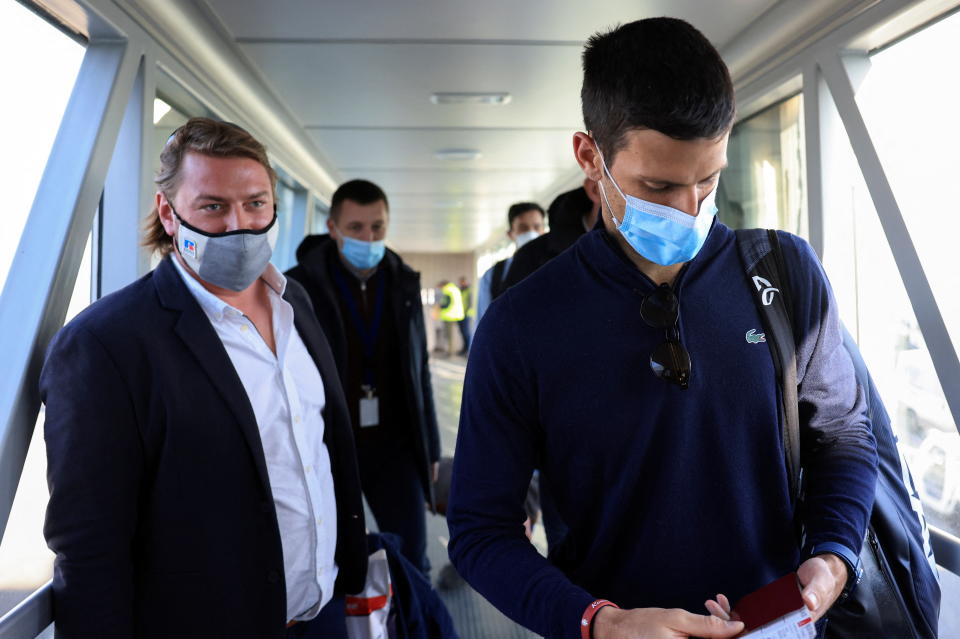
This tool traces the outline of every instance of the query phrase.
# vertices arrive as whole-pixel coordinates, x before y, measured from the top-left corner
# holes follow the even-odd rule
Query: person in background
[[[544,222],[545,215],[541,206],[533,202],[520,202],[510,206],[508,210],[508,227],[507,236],[516,244],[516,251],[521,250],[524,246],[542,236],[544,232]],[[514,255],[498,262],[483,274],[477,287],[476,322],[479,323],[491,302],[499,296],[505,288],[505,283],[516,253]]]
[[[514,254],[512,266],[506,274],[501,290],[506,290],[524,279],[539,268],[571,246],[585,233],[592,229],[596,223],[600,207],[600,197],[597,182],[585,177],[582,187],[558,195],[548,209],[550,232],[532,240]]]
[[[784,454],[780,386],[767,343],[743,337],[763,327],[732,230],[717,220],[714,202],[735,113],[734,93],[728,70],[718,52],[700,32],[681,19],[655,18],[625,24],[589,38],[583,56],[582,106],[586,131],[574,133],[573,150],[584,175],[601,186],[601,222],[568,249],[502,295],[478,327],[466,375],[448,510],[450,559],[464,579],[508,616],[548,638],[730,638],[744,630],[743,622],[731,620],[729,604],[789,573],[798,575],[798,593],[822,637],[826,611],[857,582],[860,551],[876,491],[877,456],[864,399],[842,339],[837,305],[816,254],[802,238],[779,231],[793,308],[804,503],[798,516]],[[539,467],[568,532],[544,559],[525,539],[523,500],[534,467]]]
[[[461,290],[462,302],[464,309],[464,319],[458,323],[463,345],[458,354],[465,357],[469,353],[472,329],[472,320],[476,313],[475,305],[473,303],[473,293],[468,280],[465,276],[461,276],[458,281],[458,288]]]
[[[327,234],[307,236],[297,250],[298,264],[286,274],[303,285],[311,297],[317,318],[329,338],[345,392],[357,448],[363,492],[381,531],[396,533],[403,539],[403,554],[428,576],[430,568],[426,555],[425,502],[433,505],[432,486],[441,452],[430,376],[419,277],[396,253],[384,247],[390,220],[387,196],[377,185],[365,180],[352,180],[341,185],[332,196]]]
[[[362,590],[368,565],[364,515],[349,417],[330,348],[303,288],[269,264],[278,229],[275,201],[276,177],[263,146],[238,125],[194,117],[172,134],[161,152],[154,209],[148,218],[145,245],[163,257],[155,269],[132,284],[93,303],[56,334],[40,378],[50,494],[43,534],[55,556],[53,596],[57,636],[111,639],[231,636],[240,639],[346,638],[344,594]]]
[[[455,339],[456,328],[465,317],[463,299],[460,288],[450,280],[443,280],[439,284],[438,306],[440,310],[440,320],[443,326],[448,357],[456,354]]]

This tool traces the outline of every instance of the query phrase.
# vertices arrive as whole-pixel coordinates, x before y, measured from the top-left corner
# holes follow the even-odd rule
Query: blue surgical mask
[[[517,235],[515,239],[516,247],[518,249],[522,248],[526,244],[540,236],[540,233],[535,230],[531,230],[524,233]]]
[[[385,244],[383,240],[370,242],[355,239],[340,233],[343,242],[342,247],[342,252],[345,259],[356,268],[362,270],[372,269],[378,265],[382,259],[385,253]]]
[[[717,211],[715,204],[716,187],[702,200],[696,217],[674,208],[647,201],[633,196],[625,195],[610,173],[601,154],[600,155],[605,173],[626,203],[622,223],[613,214],[603,184],[599,183],[604,202],[618,230],[632,248],[643,257],[655,263],[666,266],[690,261],[699,253],[706,239]]]

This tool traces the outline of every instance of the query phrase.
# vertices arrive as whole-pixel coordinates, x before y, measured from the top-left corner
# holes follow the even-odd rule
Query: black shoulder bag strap
[[[770,349],[781,391],[781,426],[786,466],[788,470],[793,504],[797,508],[801,497],[802,481],[800,450],[796,346],[792,322],[792,307],[786,270],[778,235],[775,230],[759,229],[741,229],[735,231],[737,247],[765,330],[765,338]]]

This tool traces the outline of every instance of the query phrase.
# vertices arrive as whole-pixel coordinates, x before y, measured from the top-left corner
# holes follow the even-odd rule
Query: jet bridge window
[[[0,234],[0,289],[4,286],[61,120],[84,55],[84,47],[17,2],[0,2],[0,23],[4,28],[4,36],[0,41],[0,85],[11,88],[0,102],[0,119],[4,124],[4,150],[0,157],[4,202],[3,214],[4,232]],[[0,547],[0,616],[51,577],[53,556],[46,547],[42,534],[42,526],[47,497],[41,413],[33,436],[8,523]],[[92,290],[91,243],[89,239],[77,280],[68,318],[89,304]],[[3,298],[3,304],[18,305],[20,300]],[[51,251],[60,247],[50,246]]]
[[[0,22],[3,26],[4,36],[0,41],[0,85],[9,88],[0,102],[0,119],[4,124],[4,151],[0,155],[0,173],[3,177],[4,207],[3,213],[4,231],[0,236],[0,289],[4,284],[61,120],[84,54],[84,48],[17,2],[2,2],[0,6]]]
[[[734,228],[762,227],[783,229],[803,236],[807,235],[804,175],[805,170],[802,117],[802,96],[797,95],[771,106],[734,126],[730,136],[727,153],[729,165],[721,177],[717,203],[721,221]]]
[[[960,233],[960,212],[956,200],[960,130],[956,123],[955,106],[960,98],[960,88],[938,69],[946,68],[936,63],[960,57],[960,15],[951,16],[850,66],[859,107],[932,291],[952,344],[927,344],[884,229],[847,136],[839,129],[823,148],[825,248],[824,261],[840,305],[842,318],[856,338],[885,401],[930,523],[955,535],[960,534],[960,436],[931,357],[939,348],[955,358],[960,339],[960,288],[956,283],[957,264],[955,242]]]

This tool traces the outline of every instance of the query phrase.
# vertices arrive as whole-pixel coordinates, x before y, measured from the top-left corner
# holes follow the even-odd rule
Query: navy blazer
[[[54,578],[54,613],[59,638],[280,638],[285,636],[286,606],[281,540],[257,422],[242,383],[210,322],[167,257],[152,273],[91,305],[60,331],[51,344],[40,380],[41,396],[46,406],[45,432],[50,496],[44,531],[49,546],[56,554]],[[363,510],[349,415],[330,349],[303,288],[289,279],[284,298],[293,306],[296,329],[318,367],[326,391],[324,440],[330,452],[338,516],[336,558],[339,569],[337,592],[362,591],[367,559]]]

